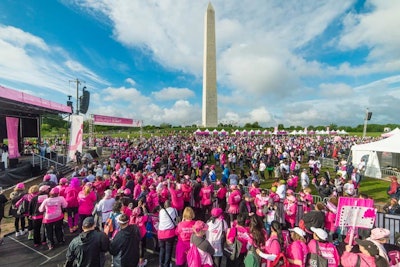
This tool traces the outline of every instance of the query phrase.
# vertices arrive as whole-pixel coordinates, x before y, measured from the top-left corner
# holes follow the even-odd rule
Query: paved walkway
[[[0,267],[36,267],[40,266],[49,267],[62,267],[65,261],[65,257],[69,242],[77,235],[68,233],[65,234],[66,243],[63,245],[56,245],[53,250],[49,251],[47,246],[42,246],[35,248],[32,240],[27,240],[27,235],[17,237],[13,234],[4,237],[4,242],[0,247]],[[148,261],[147,267],[158,267],[158,255],[151,250],[148,250],[145,257]],[[111,266],[111,256],[107,253],[107,261],[105,266],[107,267]],[[150,239],[147,244],[151,244]]]

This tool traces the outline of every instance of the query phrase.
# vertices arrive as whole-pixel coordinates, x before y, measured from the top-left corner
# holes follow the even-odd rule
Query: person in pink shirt
[[[244,265],[244,258],[247,252],[247,245],[250,241],[250,237],[249,230],[245,225],[246,218],[242,214],[238,214],[237,217],[237,221],[236,225],[231,228],[228,229],[226,240],[227,244],[229,245],[233,244],[235,237],[242,243],[242,245],[239,257],[232,261],[228,258],[226,266],[243,267]]]
[[[173,182],[169,184],[171,185],[170,186],[169,189],[171,201],[171,206],[177,210],[179,215],[182,214],[182,213],[184,206],[183,192],[182,192],[180,184],[177,184]]]
[[[269,202],[269,198],[266,193],[266,191],[264,188],[260,193],[255,196],[254,205],[255,203],[256,209],[256,215],[260,218],[258,219],[264,220],[265,215],[263,210],[265,206],[267,206]]]
[[[340,257],[335,245],[332,243],[328,242],[328,233],[322,229],[320,228],[311,227],[311,231],[313,232],[313,239],[309,241],[308,245],[309,253],[314,253],[318,254],[322,256],[326,259],[328,260],[328,267],[338,267],[340,262]]]
[[[133,191],[133,198],[134,200],[138,200],[139,197],[142,190],[141,191],[142,182],[143,184],[143,180],[144,179],[140,178],[136,180],[135,185]]]
[[[150,188],[150,190],[146,197],[146,201],[147,207],[150,213],[152,213],[155,208],[159,205],[159,199],[158,195],[156,191],[156,187],[154,185],[150,185],[149,190]]]
[[[224,211],[226,210],[227,204],[226,193],[227,195],[228,190],[225,183],[221,182],[222,181],[217,181],[217,184],[219,187],[216,193],[216,197],[218,202],[219,209],[220,208]]]
[[[67,207],[67,201],[61,196],[59,196],[59,188],[53,188],[50,192],[50,197],[44,200],[40,206],[39,209],[40,212],[44,212],[44,214],[42,222],[45,227],[49,250],[53,250],[55,243],[54,236],[53,234],[55,233],[58,243],[61,244],[65,243],[62,227],[63,222],[64,214],[62,210]]]
[[[64,197],[65,199],[65,191],[68,187],[68,179],[66,178],[61,178],[59,182],[59,185],[55,186],[59,188],[60,193],[59,195]]]
[[[79,223],[79,229],[82,229],[82,223],[85,218],[88,217],[92,216],[92,212],[94,208],[95,204],[97,200],[97,197],[95,193],[92,189],[91,183],[87,183],[79,193],[78,195],[78,199],[79,207],[78,205]]]
[[[262,258],[262,263],[266,263],[266,267],[273,267],[272,264],[273,261],[283,250],[284,243],[282,233],[282,228],[281,224],[277,221],[272,221],[270,226],[271,232],[270,236],[267,240],[263,249],[257,249],[256,251],[258,255]]]
[[[386,261],[385,259],[379,256],[379,249],[372,241],[356,239],[356,243],[360,246],[360,253],[355,253],[351,252],[352,249],[352,245],[346,245],[345,250],[341,257],[341,265],[344,267],[353,267],[357,266],[364,267],[387,266],[388,263],[379,265],[379,261]],[[358,264],[359,261],[359,266]]]
[[[331,197],[328,201],[326,205],[325,222],[325,228],[328,232],[330,237],[330,240],[332,240],[332,237],[336,230],[335,222],[337,214],[337,209],[338,199],[335,197]]]
[[[203,182],[203,186],[201,189],[199,194],[200,198],[200,203],[202,206],[203,211],[203,215],[206,221],[211,216],[212,202],[212,200],[211,199],[214,193],[213,186],[213,184],[208,184],[207,180]]]
[[[297,227],[290,229],[292,242],[286,249],[286,252],[287,258],[289,262],[289,267],[305,267],[308,252],[308,248],[306,244],[305,238],[306,234],[303,230],[298,227]]]
[[[230,185],[231,193],[228,198],[228,203],[229,207],[228,208],[228,212],[230,216],[230,224],[232,225],[237,216],[237,215],[239,212],[239,205],[242,199],[242,198],[241,194],[236,185]]]
[[[139,262],[139,266],[143,266],[146,265],[147,261],[144,257],[145,252],[146,248],[146,223],[148,219],[148,215],[144,215],[148,212],[147,211],[143,202],[139,201],[138,206],[133,209],[130,217],[129,224],[131,225],[135,224],[138,228],[140,233],[141,242],[140,243]]]
[[[254,199],[261,191],[259,187],[259,184],[257,182],[253,182],[251,185],[250,190],[249,188],[249,193]]]
[[[175,263],[177,267],[181,267],[186,265],[186,253],[190,247],[190,238],[193,232],[193,227],[195,223],[194,219],[195,215],[193,209],[190,207],[186,207],[183,212],[182,220],[177,226],[175,231],[177,236],[177,242],[175,254]]]
[[[285,214],[284,215],[285,221],[289,226],[293,228],[295,224],[296,220],[297,210],[297,206],[296,199],[294,195],[289,195],[287,198],[287,203],[284,204],[284,210]]]
[[[65,198],[68,204],[66,209],[68,217],[68,223],[69,229],[71,233],[77,231],[79,226],[78,227],[79,222],[78,207],[79,206],[78,199],[78,195],[81,190],[80,183],[79,179],[75,177],[71,179],[70,185],[64,190]]]
[[[300,193],[300,201],[302,202],[303,212],[304,214],[310,212],[312,209],[314,203],[313,201],[313,197],[311,193],[311,188],[307,187],[302,190],[304,191]]]
[[[192,195],[192,187],[189,179],[187,179],[187,177],[191,178],[190,177],[186,175],[185,178],[185,180],[181,187],[181,188],[183,195],[184,207],[189,207]]]
[[[162,188],[160,192],[159,197],[160,205],[163,205],[169,198],[168,182],[166,181],[165,180],[162,184]]]

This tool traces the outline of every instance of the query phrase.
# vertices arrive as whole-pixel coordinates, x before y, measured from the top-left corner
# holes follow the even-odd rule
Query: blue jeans
[[[171,237],[173,238],[164,239],[160,239],[159,242],[160,249],[159,260],[159,266],[162,267],[169,267],[171,262],[172,253],[175,239],[175,237]]]

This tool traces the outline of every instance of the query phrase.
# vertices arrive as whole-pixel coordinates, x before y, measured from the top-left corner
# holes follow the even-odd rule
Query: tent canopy
[[[366,158],[367,163],[366,166],[365,175],[376,178],[382,178],[381,171],[381,161],[382,153],[387,152],[392,153],[392,166],[397,168],[400,164],[400,133],[392,135],[391,137],[374,142],[352,146],[351,150],[352,154],[352,162],[355,167],[360,163],[362,158]]]

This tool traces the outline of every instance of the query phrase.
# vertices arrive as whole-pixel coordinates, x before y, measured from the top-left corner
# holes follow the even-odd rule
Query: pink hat
[[[125,188],[127,189],[124,189],[124,195],[128,195],[126,196],[131,195],[131,190],[129,188]]]
[[[382,228],[375,228],[371,230],[371,234],[370,238],[373,240],[377,240],[385,238],[388,238],[390,235],[390,231],[388,229]]]
[[[60,184],[67,184],[68,183],[68,179],[66,178],[61,178],[60,180]]]
[[[44,192],[49,191],[47,190],[51,187],[48,185],[43,185],[39,187],[39,192]]]
[[[223,212],[224,211],[220,208],[213,208],[211,211],[211,216],[213,217],[217,217],[221,216],[221,215]]]
[[[15,189],[20,190],[24,190],[25,188],[25,187],[24,183],[18,183],[15,188]]]
[[[286,192],[286,194],[291,195],[295,194],[294,193],[294,191],[290,189],[289,188]]]
[[[80,186],[80,182],[79,178],[75,177],[71,179],[70,186],[73,187],[78,187]]]
[[[55,187],[51,189],[50,194],[53,195],[58,195],[59,193],[59,189],[56,187]]]
[[[205,232],[208,228],[208,225],[203,222],[204,221],[199,220],[197,221],[196,221],[192,228],[195,233],[197,233],[204,230]]]
[[[235,185],[230,185],[230,189],[233,190],[237,188],[237,186]]]
[[[49,174],[46,174],[45,176],[44,174],[43,181],[48,181],[52,178],[51,177]]]

